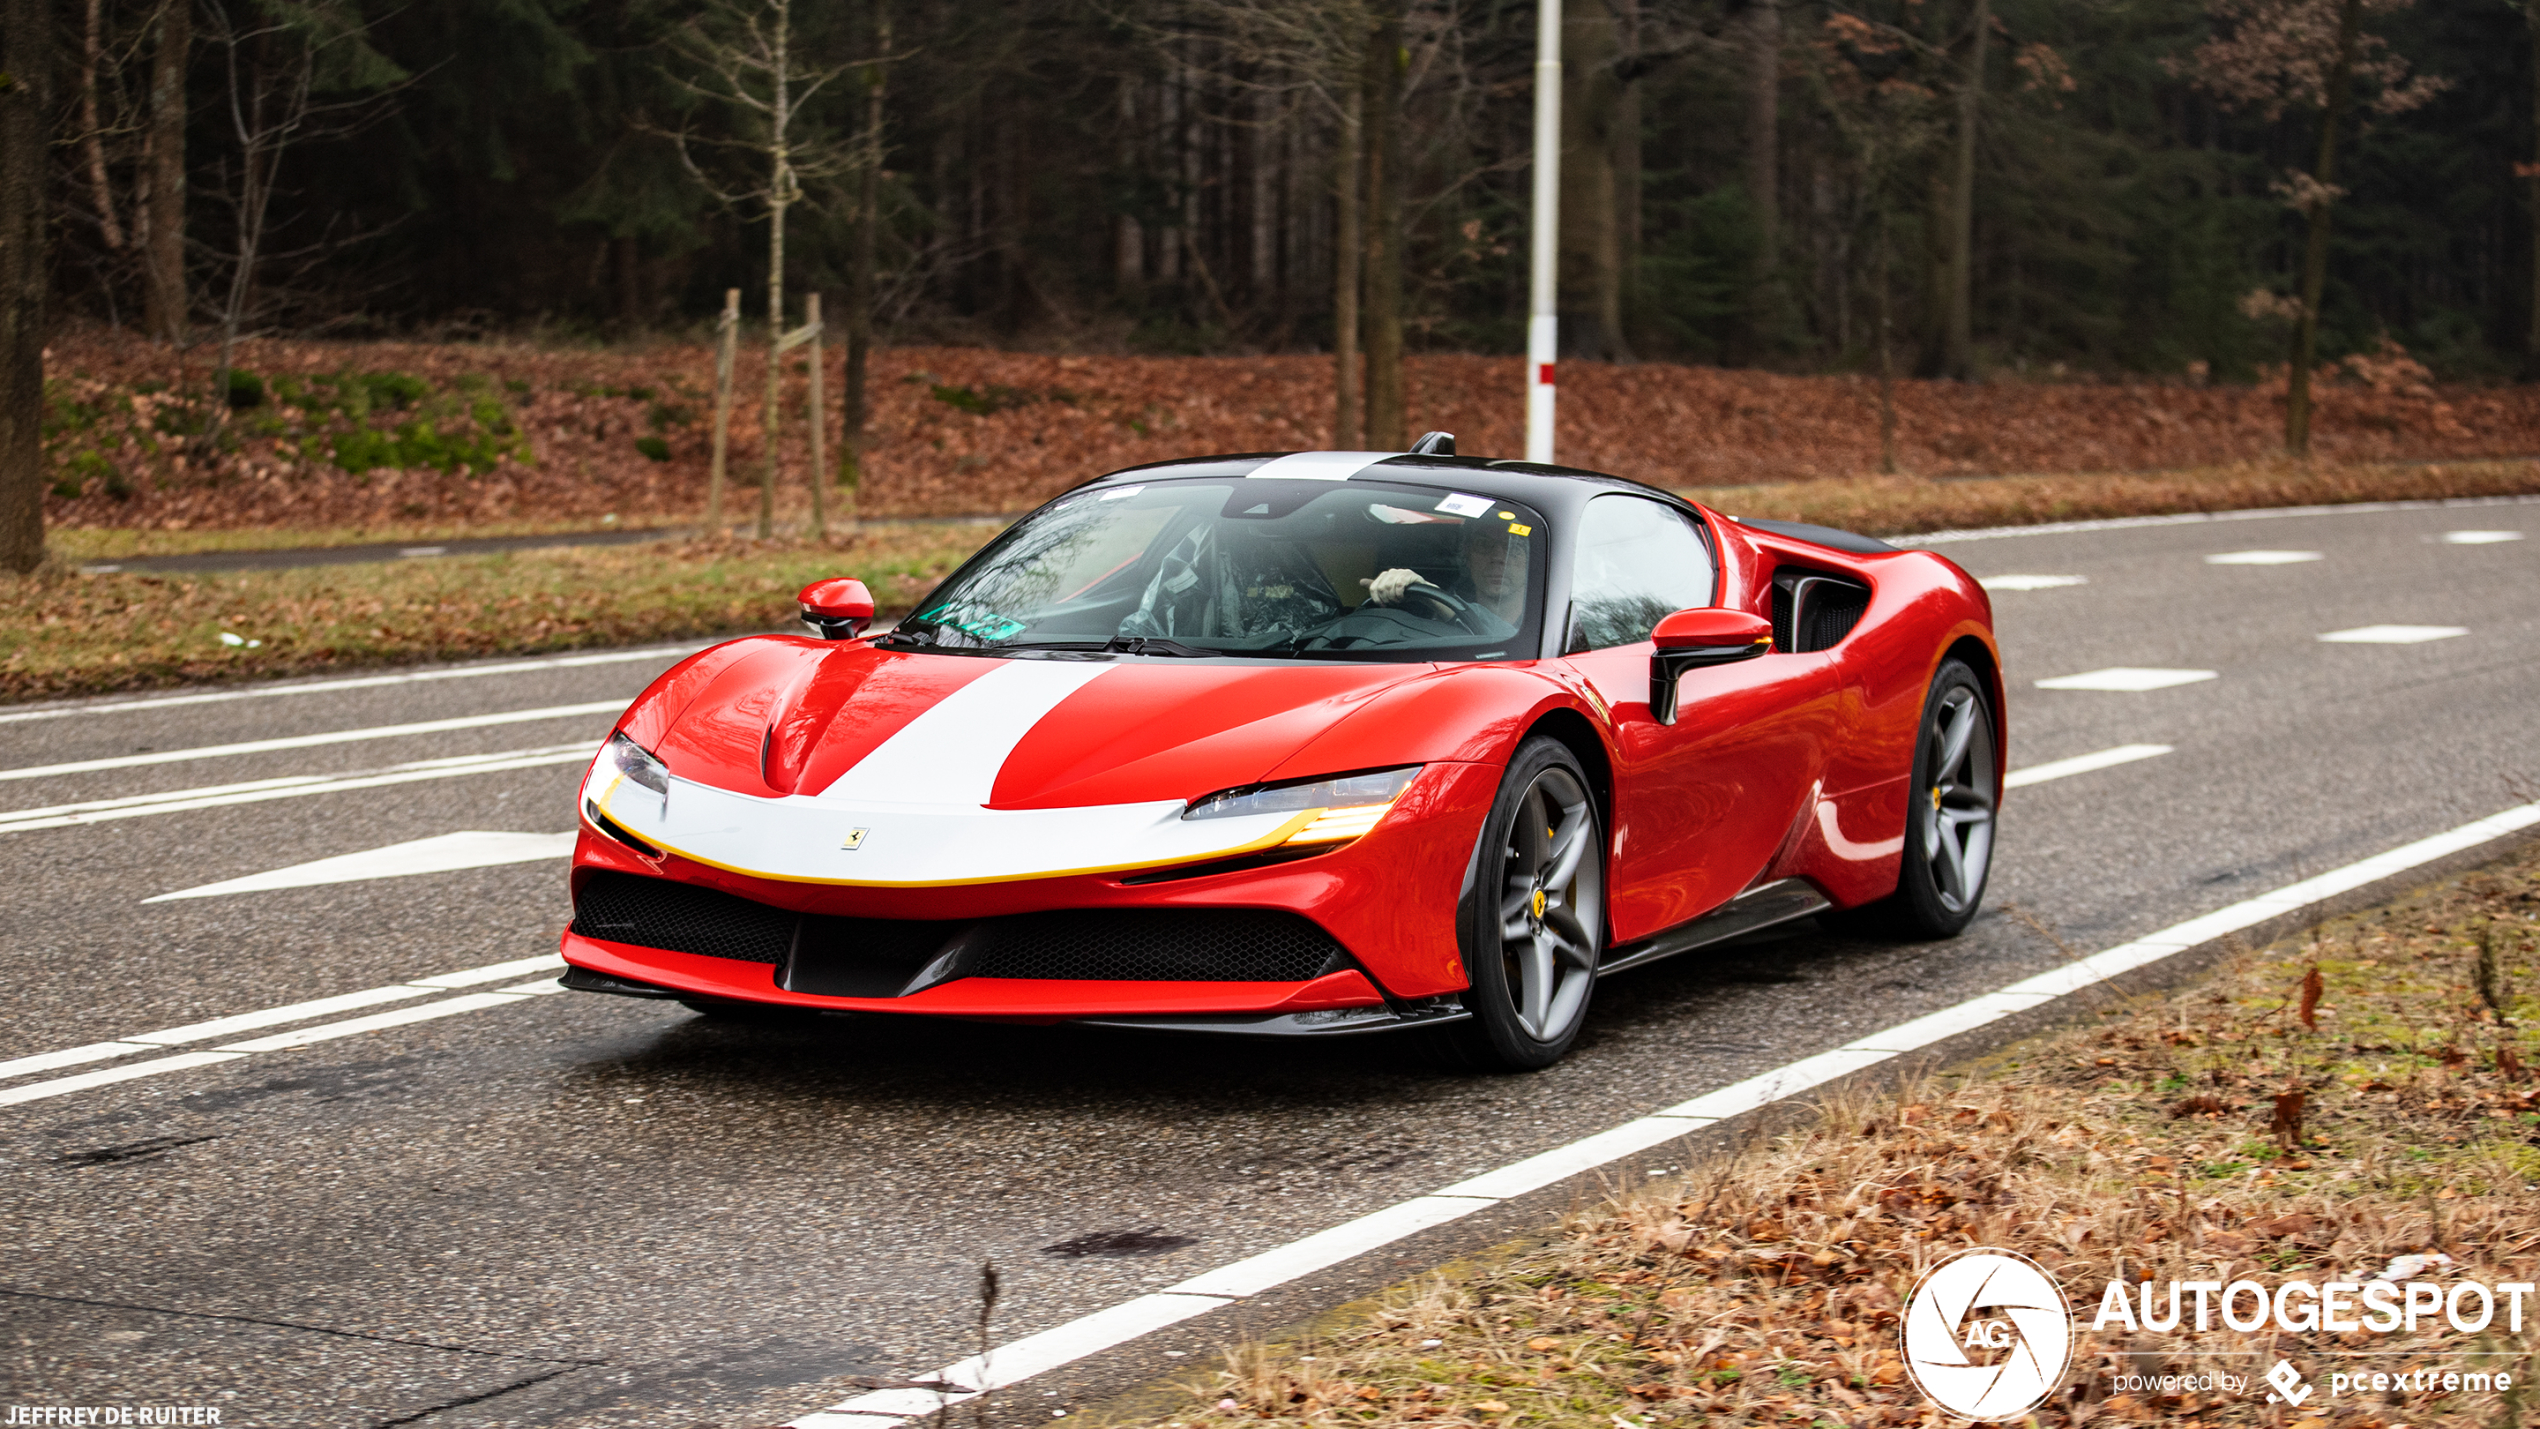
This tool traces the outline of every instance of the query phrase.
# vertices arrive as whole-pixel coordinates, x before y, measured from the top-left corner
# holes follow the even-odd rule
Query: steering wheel
[[[1470,607],[1469,603],[1441,587],[1424,582],[1415,582],[1406,588],[1396,602],[1397,608],[1409,607],[1416,602],[1436,612],[1425,617],[1465,626],[1464,614]]]

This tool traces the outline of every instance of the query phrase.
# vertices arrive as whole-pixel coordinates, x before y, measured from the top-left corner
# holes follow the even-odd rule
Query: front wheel
[[[1999,723],[1983,681],[1963,662],[1953,659],[1943,662],[1929,692],[1916,743],[1907,830],[1898,891],[1892,901],[1893,919],[1905,931],[1932,938],[1955,937],[1971,922],[1981,902],[1989,871],[2000,788],[1998,749]]]
[[[1468,960],[1469,989],[1463,997],[1473,1020],[1456,1028],[1464,1058],[1477,1066],[1506,1071],[1535,1070],[1555,1062],[1569,1050],[1585,1020],[1603,946],[1606,912],[1605,837],[1583,768],[1565,745],[1539,736],[1524,743],[1511,762],[1482,834],[1478,887],[1462,941]]]

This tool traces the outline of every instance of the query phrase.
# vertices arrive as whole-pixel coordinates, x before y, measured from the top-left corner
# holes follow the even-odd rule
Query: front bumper
[[[1100,1021],[1199,1031],[1294,1033],[1374,1030],[1453,1015],[1447,996],[1466,986],[1455,930],[1473,847],[1500,778],[1494,766],[1444,763],[1430,765],[1373,831],[1349,844],[1294,861],[1208,872],[1165,869],[916,888],[824,885],[755,877],[659,851],[649,857],[584,825],[573,868],[578,907],[597,880],[613,875],[662,880],[741,899],[797,929],[769,935],[755,952],[712,956],[602,937],[580,920],[562,939],[567,963],[592,975],[586,990],[748,1002],[813,1009],[1032,1021]],[[1057,917],[1099,929],[1107,912],[1125,921],[1177,913],[1205,918],[1251,912],[1264,919],[1303,919],[1338,947],[1323,968],[1276,979],[1037,976],[980,976],[959,961],[968,929]],[[876,919],[942,930],[920,952],[878,973],[829,961],[813,967],[803,927],[883,926]],[[976,966],[1016,967],[1011,958]]]

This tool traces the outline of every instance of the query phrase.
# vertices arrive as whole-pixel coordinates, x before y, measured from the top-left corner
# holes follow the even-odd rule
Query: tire
[[[1455,1050],[1466,1065],[1494,1071],[1531,1071],[1551,1065],[1569,1050],[1585,1021],[1606,936],[1606,836],[1585,772],[1574,755],[1558,741],[1539,736],[1523,743],[1509,765],[1481,836],[1477,890],[1460,939],[1471,984],[1463,998],[1472,1019],[1453,1028]]]
[[[1999,719],[1985,683],[1967,664],[1954,658],[1943,662],[1931,685],[1917,731],[1909,792],[1909,810],[1897,892],[1862,912],[1893,933],[1920,939],[1952,939],[1965,929],[1979,910],[1989,873],[1999,795]]]

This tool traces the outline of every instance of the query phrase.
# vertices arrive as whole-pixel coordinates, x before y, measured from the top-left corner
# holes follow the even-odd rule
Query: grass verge
[[[1973,1067],[1926,1078],[1892,1096],[1836,1098],[1813,1127],[1568,1216],[1548,1243],[1517,1246],[1473,1271],[1398,1287],[1305,1339],[1239,1347],[1171,1403],[1140,1396],[1133,1421],[1200,1429],[1367,1426],[1936,1425],[1950,1421],[1915,1389],[1899,1356],[1899,1313],[1922,1267],[1964,1246],[2008,1247],[2052,1269],[2087,1327],[2108,1279],[2369,1281],[2400,1255],[2438,1251],[2454,1260],[2419,1279],[2532,1281],[2540,1215],[2532,982],[2540,923],[2540,844],[2513,857],[2236,960],[2202,984],[2100,1011],[2090,1024],[2025,1041]],[[2333,1371],[2540,1373],[2533,1316],[2509,1334],[2501,1305],[2489,1331],[2461,1335],[2440,1318],[2392,1334],[2078,1333],[2070,1374],[2026,1424],[2078,1426],[2096,1421],[2352,1429],[2517,1424],[2520,1394],[2390,1390],[2330,1396]],[[2116,1376],[2215,1373],[2252,1377],[2245,1394],[2124,1392]],[[2315,1385],[2300,1410],[2269,1404],[2261,1375],[2283,1357]]]
[[[2364,502],[2540,494],[2540,461],[2449,461],[2328,466],[2284,462],[2244,464],[2155,473],[2011,476],[1937,479],[1901,476],[1694,489],[1685,495],[1734,515],[1812,522],[1882,536],[1902,536],[1935,531],[2090,519]]]
[[[118,527],[61,527],[47,532],[48,554],[57,562],[72,565],[152,557],[227,552],[387,544],[422,544],[464,539],[570,535],[622,529],[616,522],[586,519],[521,519],[498,521],[412,521],[363,526],[164,530]]]
[[[56,568],[14,581],[0,623],[0,700],[23,700],[216,680],[299,675],[386,662],[465,658],[725,635],[791,625],[799,587],[825,575],[854,574],[866,580],[884,611],[903,609],[1000,528],[995,524],[873,524],[826,542],[673,542],[544,550],[420,561],[197,575],[73,574]]]

